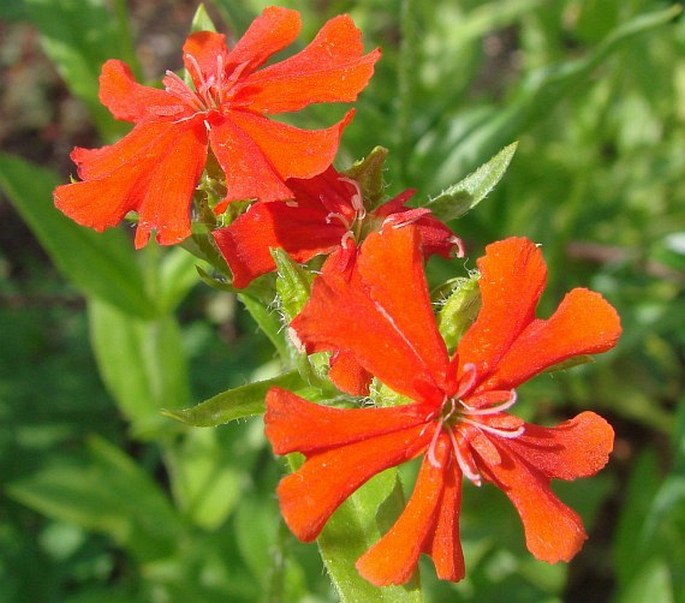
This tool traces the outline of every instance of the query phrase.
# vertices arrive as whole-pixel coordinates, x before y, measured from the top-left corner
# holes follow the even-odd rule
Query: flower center
[[[482,478],[472,452],[471,440],[480,435],[487,437],[492,436],[508,439],[518,438],[524,433],[525,425],[523,421],[504,412],[516,403],[517,397],[515,390],[487,392],[481,395],[468,396],[476,381],[476,373],[474,364],[468,364],[464,367],[465,373],[455,395],[446,397],[439,412],[439,417],[433,418],[435,429],[427,454],[429,462],[436,467],[440,466],[435,454],[438,439],[443,432],[448,436],[456,460],[464,475],[477,486],[482,485]],[[480,402],[476,405],[470,405],[464,398]]]
[[[345,247],[348,240],[351,238],[356,241],[360,239],[362,223],[367,214],[363,201],[363,197],[359,183],[354,180],[340,175],[338,179],[354,187],[354,191],[349,200],[352,211],[351,216],[335,211],[331,211],[326,217],[326,223],[330,223],[335,220],[339,221],[346,230],[341,241],[341,246]],[[322,203],[326,204],[325,199],[321,198]]]
[[[230,98],[230,92],[246,67],[248,63],[243,63],[235,67],[229,76],[224,63],[224,55],[220,54],[216,55],[216,60],[213,70],[204,71],[195,57],[186,53],[185,58],[188,72],[195,85],[195,90],[191,89],[176,73],[168,70],[164,79],[165,90],[178,98],[195,112],[203,112],[220,109]]]

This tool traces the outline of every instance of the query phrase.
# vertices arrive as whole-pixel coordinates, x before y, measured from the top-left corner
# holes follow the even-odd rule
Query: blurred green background
[[[104,59],[122,57],[150,84],[180,65],[180,49],[197,6],[193,1],[3,0],[0,11],[0,297],[0,602],[335,602],[315,547],[299,544],[281,523],[273,490],[283,467],[274,461],[257,419],[211,429],[189,429],[159,415],[159,409],[184,407],[277,370],[273,349],[231,294],[214,291],[198,281],[194,258],[181,249],[163,250],[151,246],[135,255],[126,228],[99,235],[78,228],[51,209],[51,189],[75,171],[67,156],[73,145],[99,146],[127,132],[97,101],[97,75]],[[467,262],[430,264],[434,280],[465,274],[489,241],[523,234],[542,244],[551,279],[540,312],[549,312],[569,288],[583,285],[602,292],[620,311],[625,331],[618,347],[593,363],[537,379],[520,389],[518,413],[542,423],[554,423],[589,407],[610,419],[617,434],[611,465],[597,477],[558,487],[560,496],[583,515],[591,538],[572,564],[549,566],[535,561],[525,550],[520,522],[505,497],[492,487],[466,488],[462,524],[468,579],[457,585],[437,582],[429,563],[421,566],[425,601],[666,603],[685,601],[685,167],[685,20],[673,3],[650,0],[360,0],[281,2],[303,12],[302,46],[333,15],[348,11],[362,30],[367,50],[381,45],[384,55],[345,135],[338,166],[345,167],[380,143],[390,149],[387,176],[390,194],[413,186],[420,201],[436,195],[516,139],[519,148],[503,181],[479,207],[452,225],[469,247]],[[238,37],[267,1],[213,0],[206,8],[222,30]],[[320,106],[296,116],[296,124],[321,127],[342,114],[343,107]]]

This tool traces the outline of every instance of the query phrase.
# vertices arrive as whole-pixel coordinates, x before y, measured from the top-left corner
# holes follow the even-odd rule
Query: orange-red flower
[[[385,224],[392,224],[397,227],[412,223],[421,230],[424,255],[438,254],[449,258],[455,250],[462,255],[461,242],[449,228],[432,215],[429,209],[404,207],[414,191],[408,190],[371,211],[367,211],[358,183],[329,167],[325,172],[310,179],[290,179],[285,183],[295,196],[293,200],[268,203],[256,203],[230,225],[213,232],[217,244],[233,273],[233,286],[240,288],[245,287],[256,277],[276,269],[269,248],[282,248],[298,262],[305,262],[320,254],[329,254],[341,248],[348,254],[353,254],[365,236]]]
[[[334,510],[353,492],[376,473],[423,454],[423,459],[412,496],[394,526],[357,561],[357,569],[375,586],[408,581],[422,552],[431,555],[439,578],[457,581],[464,576],[464,562],[459,539],[459,518],[462,476],[478,485],[483,481],[495,484],[510,498],[522,519],[527,546],[536,558],[552,563],[574,557],[586,537],[580,517],[560,501],[550,489],[551,478],[568,480],[592,475],[604,466],[613,445],[613,430],[600,416],[586,411],[554,428],[532,425],[506,412],[516,401],[515,387],[546,368],[576,355],[603,352],[615,345],[621,329],[617,313],[599,294],[580,288],[572,290],[549,319],[535,319],[535,309],[547,278],[541,251],[527,239],[512,238],[490,245],[479,262],[482,308],[451,359],[436,326],[424,275],[418,231],[411,226],[403,229],[386,228],[367,237],[351,275],[330,270],[315,281],[311,299],[292,325],[303,343],[348,353],[381,382],[414,402],[397,407],[342,409],[313,404],[285,390],[272,388],[267,397],[266,432],[277,454],[299,451],[307,458],[301,468],[281,481],[277,491],[285,521],[300,540],[314,540]]]
[[[256,198],[266,201],[293,197],[284,180],[290,177],[309,178],[324,171],[335,157],[341,132],[351,118],[351,112],[329,129],[308,131],[268,119],[267,115],[297,111],[315,102],[353,102],[369,80],[380,54],[379,49],[364,55],[359,31],[346,14],[329,20],[306,49],[285,60],[259,69],[272,55],[294,42],[302,25],[297,11],[274,7],[265,9],[232,49],[227,48],[224,35],[200,31],[189,36],[183,48],[183,63],[193,82],[192,88],[174,73],[167,71],[163,90],[138,85],[126,63],[111,59],[103,65],[100,81],[100,99],[116,118],[136,123],[134,129],[118,143],[98,149],[75,148],[71,155],[82,181],[58,187],[54,193],[56,206],[78,223],[101,230],[118,223],[130,209],[138,212],[136,247],[144,247],[153,229],[160,244],[173,244],[190,235],[190,201],[207,159],[209,147],[226,176],[226,192],[221,208],[232,200]]]

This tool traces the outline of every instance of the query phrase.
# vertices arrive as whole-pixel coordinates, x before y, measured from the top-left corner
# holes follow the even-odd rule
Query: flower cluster
[[[356,490],[381,471],[420,457],[419,475],[406,507],[389,531],[356,561],[359,573],[374,585],[402,584],[411,578],[422,552],[432,557],[438,577],[458,582],[466,572],[458,533],[463,481],[494,484],[511,500],[522,520],[528,548],[535,557],[548,562],[567,561],[577,553],[586,537],[580,517],[554,495],[549,482],[591,476],[605,465],[613,445],[613,429],[598,415],[586,411],[555,427],[536,426],[510,413],[517,401],[516,388],[535,375],[576,356],[605,352],[614,346],[622,330],[616,312],[599,294],[580,288],[570,291],[549,319],[536,318],[536,308],[547,279],[541,249],[525,238],[511,238],[491,244],[478,262],[480,311],[451,354],[438,329],[424,270],[425,260],[434,253],[447,258],[465,255],[460,239],[426,207],[407,206],[415,191],[408,190],[390,199],[371,200],[359,180],[332,167],[343,130],[352,119],[352,111],[328,129],[307,131],[270,119],[269,115],[298,111],[313,103],[354,101],[370,79],[381,51],[363,52],[360,32],[346,15],[328,21],[309,45],[286,60],[264,66],[271,56],[294,42],[301,25],[297,11],[273,7],[265,10],[230,50],[223,35],[207,31],[191,33],[182,50],[188,81],[169,71],[163,79],[164,90],[140,85],[123,62],[111,59],[102,68],[99,96],[115,117],[136,124],[130,133],[117,143],[96,150],[77,148],[71,153],[81,179],[55,189],[55,205],[78,223],[101,230],[119,223],[131,210],[137,213],[136,247],[144,247],[152,233],[161,245],[177,244],[192,234],[193,204],[202,196],[197,184],[206,176],[218,182],[220,194],[210,208],[220,217],[234,201],[246,201],[207,237],[230,266],[233,287],[240,290],[276,268],[271,250],[280,247],[296,262],[306,263],[321,255],[308,301],[287,327],[294,344],[304,353],[328,352],[328,379],[354,403],[374,389],[394,392],[392,403],[343,408],[303,399],[290,391],[273,387],[266,396],[265,432],[276,454],[302,453],[305,463],[279,483],[278,497],[285,522],[305,542],[317,537],[335,510]]]

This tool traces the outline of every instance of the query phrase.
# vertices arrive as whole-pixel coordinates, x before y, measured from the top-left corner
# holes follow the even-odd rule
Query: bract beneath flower
[[[175,244],[190,235],[190,204],[210,148],[225,175],[226,193],[219,209],[235,199],[257,199],[267,202],[294,196],[284,181],[289,178],[309,178],[324,171],[334,159],[342,131],[352,117],[351,111],[338,123],[324,130],[304,130],[268,119],[266,115],[297,111],[315,102],[353,102],[369,80],[380,54],[379,49],[363,55],[360,32],[346,14],[329,20],[305,49],[285,60],[263,68],[265,61],[294,41],[302,25],[298,11],[274,7],[266,8],[231,50],[227,47],[224,35],[211,32],[196,32],[189,36],[183,48],[183,62],[194,86],[189,87],[172,71],[163,79],[164,91],[137,84],[128,66],[116,59],[105,62],[100,78],[100,99],[116,118],[136,123],[133,131],[116,144],[92,150],[77,148],[71,153],[82,181],[58,187],[54,194],[56,207],[77,222],[100,231],[116,224],[131,210],[138,212],[136,247],[144,246],[153,230],[160,244]]]
[[[409,405],[381,408],[335,409],[308,402],[285,390],[273,388],[267,396],[266,433],[278,455],[298,451],[307,457],[301,468],[281,481],[277,491],[285,521],[299,538],[310,541],[317,536],[334,510],[353,492],[376,473],[421,455],[423,459],[415,487],[407,506],[392,528],[356,562],[363,577],[376,585],[401,584],[411,577],[422,552],[432,557],[439,578],[456,581],[464,576],[464,562],[459,539],[459,514],[463,476],[475,484],[492,483],[508,496],[521,516],[528,548],[536,558],[552,563],[572,559],[587,538],[580,517],[558,499],[549,486],[552,479],[571,480],[592,475],[605,465],[613,445],[613,430],[604,419],[588,411],[555,427],[533,426],[507,412],[517,402],[515,387],[539,372],[576,355],[609,351],[622,331],[617,313],[601,296],[585,289],[573,289],[549,319],[535,319],[535,308],[545,284],[546,271],[540,250],[527,239],[513,238],[490,245],[479,262],[482,308],[451,359],[437,329],[423,271],[419,230],[411,225],[401,229],[385,228],[368,236],[350,272],[326,271],[314,282],[311,299],[292,324],[302,342],[316,349],[328,349],[353,358],[358,365],[392,389],[414,400]]]

